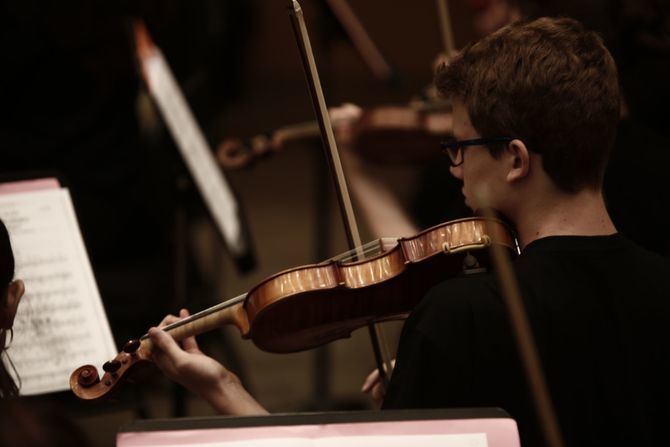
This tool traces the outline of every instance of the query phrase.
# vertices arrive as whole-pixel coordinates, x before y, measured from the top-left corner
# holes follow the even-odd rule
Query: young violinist
[[[480,207],[480,196],[515,225],[522,252],[513,265],[534,334],[559,422],[567,445],[662,445],[663,428],[670,416],[670,351],[665,330],[670,324],[670,266],[666,260],[641,248],[619,235],[607,212],[602,195],[603,175],[621,111],[616,66],[600,37],[573,20],[543,18],[527,23],[514,23],[465,48],[450,64],[439,68],[435,81],[442,94],[453,101],[454,140],[442,144],[451,161],[450,172],[460,181],[467,205],[474,210]],[[486,273],[447,280],[428,293],[406,321],[400,341],[395,369],[383,404],[383,408],[503,407],[518,423],[523,445],[542,445],[528,388],[495,277]],[[155,345],[154,360],[168,375],[204,397],[219,411],[235,414],[257,414],[265,411],[245,390],[234,375],[212,359],[202,355],[193,339],[183,341],[181,347],[167,334],[153,327],[149,333]],[[163,325],[179,319],[168,315]]]

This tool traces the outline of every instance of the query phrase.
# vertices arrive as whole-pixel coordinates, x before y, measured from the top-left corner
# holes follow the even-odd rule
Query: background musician
[[[0,295],[0,358],[0,377],[0,415],[0,445],[11,447],[22,445],[28,445],[38,447],[62,447],[74,445],[85,447],[91,444],[62,411],[58,411],[53,407],[19,399],[19,387],[8,370],[13,364],[7,356],[6,350],[13,337],[12,329],[19,303],[25,292],[24,282],[20,279],[14,279],[15,261],[9,235],[4,222],[0,219],[0,285],[2,291]]]
[[[0,219],[0,285],[2,291],[0,297],[0,356],[4,356],[8,341],[8,334],[12,334],[12,329],[19,303],[24,293],[25,289],[23,281],[19,279],[14,281],[14,269],[15,265],[13,253],[7,229],[4,223]],[[0,398],[5,399],[18,396],[18,387],[7,370],[4,362],[0,358]],[[12,335],[9,338],[11,342]]]

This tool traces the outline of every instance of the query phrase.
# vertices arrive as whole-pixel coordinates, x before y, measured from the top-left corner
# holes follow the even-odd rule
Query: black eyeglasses
[[[487,145],[493,143],[507,143],[514,139],[510,137],[494,137],[492,138],[482,138],[463,140],[457,140],[453,139],[442,141],[440,144],[442,151],[448,155],[452,166],[456,167],[462,164],[464,159],[463,154],[465,147]]]

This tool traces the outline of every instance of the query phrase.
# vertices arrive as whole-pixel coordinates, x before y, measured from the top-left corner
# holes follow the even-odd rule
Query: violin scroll
[[[96,368],[92,365],[84,365],[73,372],[70,379],[70,384],[72,389],[74,383],[83,388],[88,388],[100,382],[99,376]]]
[[[264,134],[259,134],[245,141],[234,138],[223,140],[219,145],[216,151],[217,160],[224,169],[239,169],[251,165],[257,158],[278,150],[282,143],[274,141],[270,135]]]
[[[113,359],[103,364],[104,375],[100,378],[96,367],[92,365],[85,365],[76,369],[70,376],[70,388],[79,399],[92,401],[107,397],[111,393],[117,390],[120,384],[127,380],[127,376],[141,365],[151,363],[151,346],[149,340],[131,340],[125,344],[121,352]]]

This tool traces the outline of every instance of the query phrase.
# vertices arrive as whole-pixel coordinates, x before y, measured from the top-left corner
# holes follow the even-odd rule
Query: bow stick
[[[301,7],[297,0],[288,0],[289,6],[289,14],[301,57],[313,105],[317,118],[330,170],[332,174],[349,247],[353,250],[358,250],[362,244],[345,178],[327,108],[315,62]],[[384,384],[388,383],[388,374],[391,370],[389,362],[383,358],[380,341],[383,336],[374,323],[369,323],[368,326],[378,370]],[[362,259],[362,251],[358,256]]]

